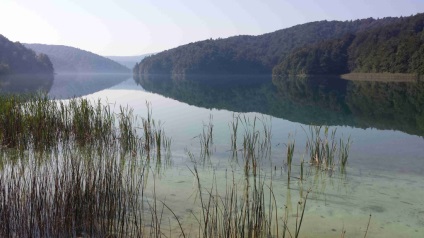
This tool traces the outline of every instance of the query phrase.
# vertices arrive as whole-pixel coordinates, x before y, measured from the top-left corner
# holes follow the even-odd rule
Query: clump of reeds
[[[340,139],[339,144],[339,159],[340,169],[343,171],[345,171],[350,150],[351,143],[350,135],[346,143],[344,140]]]
[[[147,103],[147,118],[142,118],[142,128],[136,126],[137,119],[129,107],[121,107],[118,114],[111,113],[109,106],[83,99],[75,99],[65,102],[50,101],[45,97],[18,97],[0,99],[0,107],[0,136],[1,146],[18,150],[18,154],[14,155],[1,151],[0,192],[0,236],[11,237],[55,237],[70,236],[115,237],[162,236],[165,209],[169,210],[177,221],[181,231],[180,235],[185,236],[185,232],[178,218],[166,204],[158,200],[155,189],[151,198],[144,198],[151,152],[156,154],[160,165],[162,148],[170,154],[171,139],[166,138],[160,122],[156,123],[152,118],[151,104]],[[195,177],[201,205],[199,215],[195,215],[198,222],[199,236],[208,237],[279,237],[281,231],[283,236],[298,237],[303,220],[308,194],[297,204],[295,228],[289,229],[287,206],[282,222],[278,217],[278,203],[273,192],[272,175],[268,185],[265,181],[266,176],[261,176],[260,161],[269,157],[271,150],[271,128],[267,121],[256,118],[252,120],[238,118],[233,124],[232,150],[237,151],[237,130],[239,120],[245,127],[243,138],[244,178],[242,185],[236,183],[234,177],[221,194],[215,181],[207,190],[202,184],[196,167],[191,171]],[[327,126],[322,134],[321,127],[310,129],[307,146],[313,164],[325,169],[334,167],[335,143],[335,131],[329,132]],[[213,144],[213,128],[212,117],[200,136],[201,156],[209,155]],[[350,145],[350,137],[347,143],[339,143],[340,166],[346,166]],[[294,141],[287,144],[287,163],[290,169],[288,179],[290,179],[291,167],[294,155]],[[303,160],[302,163],[300,180],[303,181]],[[141,137],[136,129],[142,129]],[[263,127],[257,126],[257,122],[261,122]],[[31,153],[21,153],[28,149]],[[188,153],[194,162],[193,154]]]
[[[120,144],[126,152],[127,151],[133,151],[139,148],[140,139],[138,135],[137,134],[134,124],[135,123],[137,119],[133,114],[133,110],[128,108],[129,107],[124,107],[120,106],[120,113],[118,114],[119,118]]]
[[[287,169],[288,178],[287,176],[288,186],[290,185],[290,181],[292,165],[293,158],[294,152],[295,142],[293,141],[289,141],[287,145],[287,157],[286,161]]]
[[[154,135],[155,140],[148,139],[149,144],[138,135],[136,125],[137,119],[129,107],[120,107],[117,114],[112,113],[108,105],[104,106],[99,101],[93,103],[85,99],[74,99],[56,102],[44,96],[10,96],[0,98],[0,156],[1,160],[0,181],[0,237],[76,237],[80,236],[101,237],[136,237],[148,234],[162,234],[160,225],[153,227],[147,225],[153,221],[146,219],[144,205],[144,192],[147,181],[145,156],[149,157],[151,146],[156,146],[156,152],[160,161],[160,149],[165,149],[170,157],[171,139],[166,137],[161,127],[156,127],[149,108],[147,130],[149,135]],[[150,209],[154,214],[160,210]]]
[[[152,153],[156,147],[156,157],[158,162],[161,163],[162,154],[161,152],[163,148],[166,152],[166,156],[169,157],[170,153],[171,139],[166,136],[164,130],[163,130],[161,121],[156,122],[152,117],[152,110],[150,102],[146,102],[147,114],[147,118],[142,118],[142,122],[143,134],[142,139],[143,141],[142,146],[146,152],[148,160],[151,158],[151,151]]]
[[[253,171],[253,175],[256,176],[257,172],[258,164],[262,159],[269,159],[271,151],[271,127],[270,122],[265,121],[265,119],[260,120],[256,116],[252,121],[245,117],[241,121],[244,127],[243,144],[243,154],[244,162],[245,174],[249,174],[249,170]],[[261,122],[263,127],[262,131],[256,128],[257,121]]]
[[[37,156],[31,155],[15,164],[8,160],[0,174],[0,236],[5,237],[75,237],[82,236],[99,237],[116,236],[123,237],[143,234],[143,229],[136,224],[143,225],[143,219],[140,201],[143,190],[143,184],[145,167],[137,160],[127,160],[120,157],[118,145],[102,147],[100,151],[71,146],[62,149],[61,157],[57,158],[55,154],[43,155],[45,162],[39,162]]]
[[[25,149],[33,146],[36,149],[46,149],[56,147],[61,143],[66,143],[71,140],[76,141],[82,144],[95,142],[104,142],[117,137],[114,128],[114,116],[110,114],[110,110],[99,103],[94,106],[86,99],[73,99],[68,102],[57,102],[53,100],[49,100],[46,96],[21,96],[11,95],[7,97],[0,97],[0,103],[1,107],[0,114],[0,138],[2,147]]]
[[[231,140],[231,146],[232,156],[233,158],[237,158],[237,138],[238,128],[239,120],[239,116],[237,116],[237,117],[233,115],[233,120],[230,124]]]
[[[213,143],[213,117],[211,114],[209,120],[208,124],[205,124],[203,125],[202,134],[199,135],[200,140],[199,138],[201,152],[201,156],[204,160],[210,157],[213,151],[213,147],[212,149]]]
[[[309,133],[306,133],[307,135],[306,151],[309,152],[310,163],[322,169],[329,170],[331,174],[336,165],[335,157],[338,150],[339,158],[339,164],[341,168],[345,168],[347,161],[351,143],[349,136],[347,143],[341,139],[339,141],[339,147],[337,147],[337,142],[335,137],[336,133],[336,129],[330,130],[328,126],[309,126]]]
[[[151,148],[156,148],[157,159],[161,157],[161,150],[170,145],[170,140],[165,136],[160,123],[156,126],[155,122],[151,117],[151,111],[150,104],[146,103],[148,112],[147,119],[143,119],[142,126],[145,136],[139,136],[136,130],[137,117],[133,115],[133,110],[127,107],[119,107],[119,113],[114,114],[108,104],[104,105],[99,101],[93,102],[86,99],[71,99],[67,101],[60,101],[50,100],[44,95],[21,96],[15,95],[0,96],[0,143],[1,147],[25,150],[32,148],[39,151],[54,149],[67,144],[75,142],[82,146],[87,145],[98,145],[111,143],[117,139],[124,151],[137,152],[139,147],[143,148],[145,153],[150,157]],[[162,144],[167,145],[162,149]]]
[[[289,212],[286,208],[283,220],[278,217],[278,204],[273,191],[272,179],[267,183],[265,183],[265,176],[258,175],[252,179],[246,179],[241,186],[235,182],[234,173],[232,178],[228,181],[223,193],[219,192],[215,179],[210,188],[205,188],[202,184],[196,164],[191,171],[197,183],[197,190],[200,202],[200,207],[199,216],[194,215],[198,223],[198,237],[286,237],[286,235],[297,237],[299,236],[306,206],[307,195],[298,202],[295,227],[289,228],[288,224]]]

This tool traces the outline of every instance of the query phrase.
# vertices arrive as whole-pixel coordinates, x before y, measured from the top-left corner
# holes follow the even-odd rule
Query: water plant
[[[292,163],[294,152],[295,142],[293,141],[289,141],[287,145],[286,144],[287,150],[287,162],[286,160],[287,168],[287,176],[288,186],[290,186],[290,179],[291,175]]]
[[[307,137],[306,150],[309,154],[310,159],[310,163],[324,170],[328,170],[330,175],[331,175],[336,165],[335,157],[338,150],[339,153],[339,164],[341,168],[345,168],[347,161],[351,143],[349,136],[347,143],[342,139],[339,140],[339,148],[337,148],[337,142],[335,137],[337,129],[330,130],[328,126],[309,126],[309,133],[304,129]]]
[[[72,99],[68,101],[53,101],[43,97],[17,97],[0,99],[0,120],[6,124],[0,124],[0,236],[11,237],[56,237],[64,236],[119,237],[164,236],[166,231],[185,237],[190,235],[191,229],[166,202],[156,195],[156,179],[160,172],[149,168],[151,163],[161,164],[162,152],[166,151],[165,157],[169,159],[171,151],[171,139],[166,137],[162,123],[152,119],[151,104],[147,103],[147,118],[141,118],[142,124],[138,125],[139,119],[129,107],[119,107],[117,113],[113,113],[110,104],[82,99]],[[294,222],[289,223],[291,210],[289,188],[285,205],[274,191],[273,174],[269,177],[263,172],[262,161],[270,159],[271,147],[271,123],[262,117],[251,119],[238,117],[232,124],[231,149],[237,151],[237,137],[238,123],[241,122],[244,129],[243,140],[242,178],[238,180],[234,172],[224,187],[218,186],[215,174],[209,187],[205,185],[198,170],[194,154],[188,153],[195,166],[190,169],[195,179],[199,208],[191,212],[198,224],[192,225],[200,237],[299,237],[309,192],[303,197],[303,186],[299,190],[301,200],[297,203]],[[313,129],[310,146],[318,141],[319,148],[312,148],[320,155],[331,155],[328,151],[333,149],[334,132]],[[212,156],[213,138],[212,116],[199,137],[201,148],[200,158]],[[297,168],[293,161],[295,144],[294,140],[287,143],[288,181],[293,173],[292,168]],[[346,143],[339,142],[341,164],[346,164],[351,139]],[[334,164],[334,160],[324,159],[325,161],[313,167],[320,171],[323,166]],[[300,181],[305,181],[303,159],[300,165]],[[174,219],[175,228],[165,225],[166,217]],[[278,216],[284,204],[283,218]],[[11,116],[17,117],[11,121]],[[318,136],[322,131],[324,136]]]
[[[350,137],[349,135],[347,142],[346,142],[341,138],[340,137],[339,146],[339,161],[340,167],[342,171],[345,171],[350,150],[350,147],[352,142]]]
[[[278,215],[278,202],[275,196],[272,179],[266,182],[263,175],[258,174],[252,177],[248,176],[243,180],[236,183],[234,172],[227,181],[225,187],[222,192],[219,191],[215,176],[209,188],[205,188],[202,184],[202,179],[195,163],[190,169],[197,183],[196,189],[199,197],[200,217],[193,215],[198,223],[198,237],[280,237],[280,231],[282,231],[282,237],[286,237],[287,233],[290,237],[299,237],[304,216],[309,192],[298,202],[296,215],[295,226],[290,228],[288,223],[289,213],[287,206],[282,221]]]
[[[100,154],[95,150],[88,148],[79,148],[72,146],[63,149],[59,159],[52,153],[44,162],[40,163],[35,155],[29,155],[25,160],[21,160],[16,164],[9,160],[5,161],[5,166],[0,174],[0,190],[2,195],[0,199],[0,235],[6,237],[51,237],[82,236],[86,235],[99,237],[117,234],[121,236],[129,236],[141,233],[128,218],[130,217],[138,222],[142,222],[140,210],[139,198],[144,189],[141,181],[145,179],[144,175],[145,167],[136,160],[126,160],[118,155],[119,145],[102,147]]]
[[[213,117],[214,116],[210,115],[208,124],[204,124],[202,130],[202,134],[199,135],[199,139],[201,151],[201,157],[204,159],[210,158],[211,155],[213,151],[212,147],[213,145],[213,126],[214,128],[213,121]]]
[[[239,121],[239,116],[237,116],[233,115],[233,119],[231,123],[230,122],[231,140],[231,146],[232,156],[233,158],[237,158],[237,137]]]
[[[270,131],[271,123],[264,118],[260,118],[254,117],[252,121],[248,118],[244,117],[241,121],[244,128],[243,141],[243,154],[245,174],[249,174],[249,171],[252,170],[254,177],[257,173],[258,167],[258,163],[260,163],[260,160],[269,159],[271,151],[271,135]],[[263,130],[257,129],[257,122],[260,122],[262,124]]]
[[[368,231],[371,219],[371,213],[369,216],[368,224],[367,222],[367,227],[365,233],[364,238],[366,238]]]

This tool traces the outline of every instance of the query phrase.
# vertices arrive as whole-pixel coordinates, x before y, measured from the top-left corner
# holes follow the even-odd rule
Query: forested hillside
[[[408,73],[424,75],[424,14],[419,14],[414,16],[401,18],[393,23],[366,31],[351,34],[339,39],[323,42],[311,46],[307,46],[294,51],[280,64],[274,68],[273,74],[341,74],[353,72],[374,73]]]
[[[366,31],[390,24],[400,22],[400,18],[386,18],[377,20],[370,18],[368,19],[341,22],[339,21],[322,21],[309,23],[258,36],[236,36],[225,39],[207,40],[193,43],[162,52],[144,59],[135,67],[133,72],[136,74],[144,74],[148,73],[161,74],[201,74],[205,73],[224,74],[251,74],[255,73],[260,74],[271,74],[273,67],[282,61],[295,49],[327,40],[340,38],[350,34],[354,34],[358,32]]]
[[[55,45],[33,44],[23,44],[37,52],[43,53],[49,56],[53,64],[56,73],[128,73],[131,71],[129,69],[109,59],[93,53],[72,47],[67,46]]]
[[[29,74],[27,73],[35,74],[33,73],[42,74],[53,74],[53,67],[51,62],[48,56],[44,54],[37,54],[33,51],[25,47],[18,42],[15,43],[10,41],[2,35],[0,35],[0,75],[9,74]]]

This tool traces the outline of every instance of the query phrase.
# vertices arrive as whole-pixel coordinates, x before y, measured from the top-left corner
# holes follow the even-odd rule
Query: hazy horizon
[[[165,50],[200,40],[223,38],[238,35],[259,35],[301,24],[314,21],[327,20],[338,20],[342,21],[369,18],[397,17],[414,15],[424,11],[424,1],[414,0],[399,1],[395,0],[383,0],[369,1],[363,0],[347,2],[340,0],[331,0],[321,3],[311,0],[304,1],[280,0],[271,0],[264,2],[249,0],[236,0],[231,2],[220,0],[210,1],[179,0],[175,1],[123,0],[119,1],[109,0],[102,1],[64,0],[53,1],[45,0],[34,1],[28,0],[2,0],[0,11],[0,33],[12,41],[18,41],[24,43],[33,43],[63,45],[74,47],[104,56],[136,56]]]

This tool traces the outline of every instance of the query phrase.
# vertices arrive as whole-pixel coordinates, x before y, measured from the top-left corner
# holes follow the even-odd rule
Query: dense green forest
[[[42,74],[53,74],[53,67],[51,62],[48,56],[44,54],[37,54],[33,51],[27,48],[23,45],[18,42],[15,43],[10,41],[2,35],[0,35],[0,75],[13,74],[35,74],[33,73]]]
[[[392,18],[374,19],[370,18],[361,20],[349,21],[323,21],[315,22],[299,25],[267,34],[256,36],[236,36],[225,39],[208,40],[192,43],[169,50],[147,57],[135,66],[133,70],[134,74],[238,74],[271,74],[273,67],[277,65],[285,59],[293,50],[313,44],[340,38],[346,38],[346,34],[355,34],[359,32],[369,31],[373,29],[378,29],[384,26],[403,21],[401,18]]]
[[[93,53],[76,48],[67,46],[55,45],[33,44],[23,44],[27,47],[37,52],[42,53],[48,55],[52,62],[56,73],[130,73],[129,69],[109,59]]]
[[[294,51],[272,70],[274,74],[286,74],[290,75],[309,74],[341,74],[353,72],[372,73],[408,73],[424,75],[424,14],[419,14],[411,17],[402,17],[390,24],[369,30],[347,35],[342,38],[331,40],[308,46],[303,47]]]

